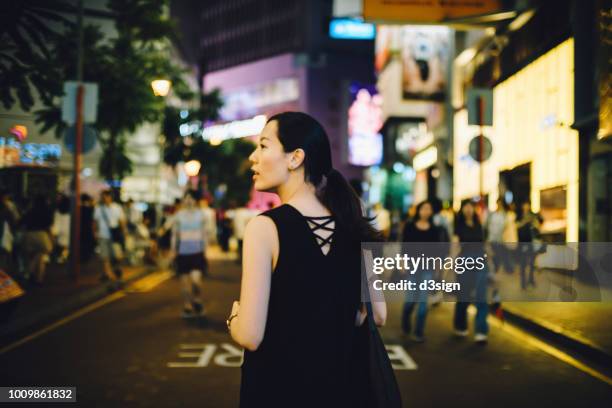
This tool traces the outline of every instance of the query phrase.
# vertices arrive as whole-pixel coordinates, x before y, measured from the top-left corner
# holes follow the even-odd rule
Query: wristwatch
[[[231,322],[234,318],[238,316],[238,314],[233,314],[226,320],[226,324],[229,332],[230,330],[231,332]]]

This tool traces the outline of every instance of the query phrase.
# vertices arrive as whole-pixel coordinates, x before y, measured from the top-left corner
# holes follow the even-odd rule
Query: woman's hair
[[[413,220],[414,222],[419,221],[420,217],[420,212],[423,206],[427,204],[429,204],[432,208],[432,213],[428,219],[426,220],[430,223],[432,219],[434,214],[433,211],[433,204],[428,200],[424,200],[417,205],[415,209],[415,214]]]
[[[193,190],[187,190],[184,195],[184,198],[190,197],[195,201],[197,202],[198,201],[200,197],[197,191]]]
[[[380,234],[371,224],[369,219],[364,217],[360,200],[355,191],[341,174],[333,168],[329,138],[320,123],[311,116],[301,112],[284,112],[271,117],[267,122],[276,121],[278,128],[278,137],[286,153],[301,148],[305,154],[303,163],[306,181],[314,185],[317,190],[317,197],[329,210],[336,218],[339,224],[354,236],[362,241],[377,241],[381,239]]]
[[[461,204],[461,208],[456,216],[455,225],[458,227],[462,227],[466,225],[466,219],[463,211],[465,207],[465,206],[470,205],[473,207],[475,207],[472,201],[468,200],[464,200]],[[480,221],[478,216],[475,211],[475,208],[472,216],[472,220],[475,226],[480,226]]]

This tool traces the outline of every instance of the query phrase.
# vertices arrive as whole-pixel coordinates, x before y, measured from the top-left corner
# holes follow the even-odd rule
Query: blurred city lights
[[[393,169],[394,171],[399,174],[403,173],[404,169],[405,169],[405,165],[404,164],[400,162],[396,162],[395,164],[394,162]]]
[[[199,161],[195,160],[191,160],[187,162],[184,164],[186,174],[190,177],[194,177],[198,175],[201,167],[201,163]]]
[[[158,79],[151,82],[151,86],[155,95],[164,97],[168,94],[171,86],[171,81],[170,81],[166,79]]]
[[[258,115],[250,119],[235,121],[224,124],[210,126],[205,128],[202,133],[202,138],[205,140],[210,140],[212,145],[219,145],[223,140],[258,135],[263,129],[267,121],[267,117],[264,115]]]

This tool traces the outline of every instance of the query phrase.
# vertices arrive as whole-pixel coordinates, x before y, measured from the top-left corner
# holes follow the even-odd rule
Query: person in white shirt
[[[206,225],[207,243],[211,244],[216,243],[217,239],[216,212],[214,208],[211,208],[208,199],[200,199],[200,206],[205,216],[206,221]]]
[[[233,224],[234,235],[238,242],[238,252],[237,263],[242,263],[242,251],[244,235],[247,223],[258,213],[246,207],[243,206],[238,208],[234,211]]]
[[[64,263],[68,258],[68,250],[70,243],[70,200],[66,195],[61,195],[54,215],[54,221],[52,227],[52,234],[54,237],[57,250],[57,263]]]
[[[509,225],[509,218],[507,210],[507,206],[504,200],[500,198],[497,201],[497,209],[489,214],[486,221],[486,241],[490,243],[493,254],[492,259],[494,267],[493,271],[497,272],[503,266],[507,272],[511,272],[510,269],[507,250],[504,244],[504,234]]]
[[[94,211],[94,235],[97,239],[101,257],[103,261],[105,277],[114,281],[121,280],[122,274],[120,263],[123,257],[122,244],[122,237],[125,237],[127,231],[125,216],[122,207],[118,204],[114,202],[110,191],[106,190],[101,193],[101,201]]]

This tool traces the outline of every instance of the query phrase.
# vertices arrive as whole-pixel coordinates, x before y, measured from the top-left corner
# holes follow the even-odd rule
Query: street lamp
[[[199,173],[201,167],[201,163],[199,161],[195,160],[191,160],[187,162],[186,162],[184,166],[185,172],[189,177],[196,177]]]
[[[169,92],[171,85],[171,81],[170,81],[166,79],[156,79],[151,82],[151,86],[155,95],[165,97]]]

